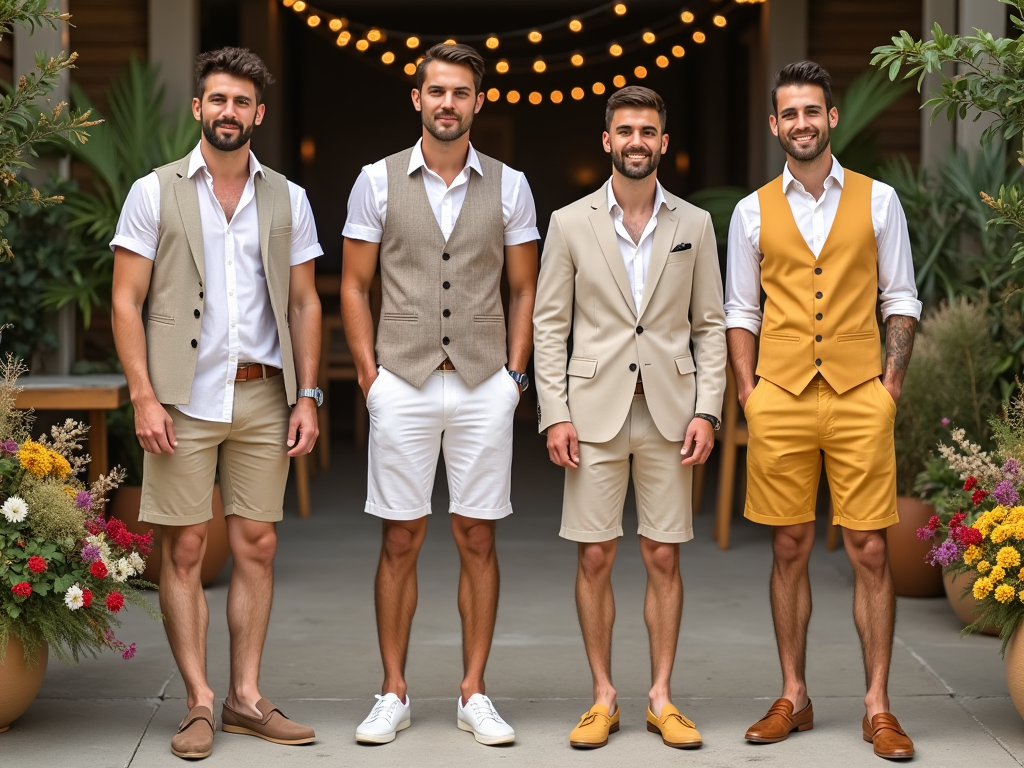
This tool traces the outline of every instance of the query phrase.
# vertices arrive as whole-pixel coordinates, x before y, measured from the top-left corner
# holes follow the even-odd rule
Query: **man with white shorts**
[[[499,574],[494,544],[495,521],[509,515],[513,414],[528,380],[523,372],[531,351],[532,316],[538,265],[536,214],[532,194],[523,174],[473,150],[468,133],[474,116],[484,104],[482,57],[469,46],[440,44],[430,49],[419,65],[411,102],[422,117],[423,136],[415,146],[364,168],[353,187],[345,226],[341,302],[346,333],[370,416],[367,512],[383,519],[383,542],[375,586],[378,633],[384,672],[381,695],[355,734],[358,742],[387,743],[411,723],[405,664],[417,598],[416,562],[425,536],[439,447],[443,449],[449,484],[452,530],[461,558],[458,604],[462,618],[464,671],[456,723],[483,744],[509,744],[516,736],[485,694],[484,675],[496,618]],[[369,294],[379,259],[383,299],[375,347]],[[504,264],[510,293],[507,339],[500,289]]]

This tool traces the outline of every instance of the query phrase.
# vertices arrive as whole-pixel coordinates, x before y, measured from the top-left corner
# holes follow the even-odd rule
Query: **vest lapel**
[[[652,248],[639,316],[642,316],[650,302],[653,293],[667,262],[668,257],[676,229],[678,218],[674,212],[668,209],[667,205],[662,205],[657,215],[657,223],[653,236]]]
[[[621,252],[618,245],[610,214],[607,209],[607,200],[605,187],[603,187],[592,197],[591,204],[594,209],[589,218],[607,264],[618,287],[631,312],[636,316],[637,312]]]
[[[271,270],[268,262],[269,256],[269,239],[274,207],[275,193],[271,186],[266,181],[262,174],[258,173],[254,177],[255,195],[255,201],[257,208],[260,249],[265,274],[270,278]]]
[[[187,176],[190,156],[186,156],[181,162],[177,172],[179,178],[174,183],[175,197],[190,249],[201,279],[205,283],[205,259],[198,196],[195,185],[196,180]]]

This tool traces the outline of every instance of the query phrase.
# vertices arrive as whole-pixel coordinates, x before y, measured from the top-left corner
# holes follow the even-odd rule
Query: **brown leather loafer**
[[[874,752],[877,756],[888,759],[906,759],[914,756],[914,749],[913,742],[901,727],[895,717],[890,713],[879,713],[872,717],[870,723],[865,715],[862,724],[862,733],[864,740],[873,743]]]
[[[215,725],[212,711],[204,706],[196,706],[190,710],[183,720],[171,742],[171,750],[173,754],[181,758],[192,759],[200,759],[208,757],[212,752],[214,737]]]
[[[793,714],[793,704],[788,699],[780,698],[771,707],[763,718],[749,728],[745,735],[746,740],[757,743],[776,743],[787,739],[792,731],[806,731],[813,728],[813,708],[810,700],[805,708],[798,713]]]
[[[254,718],[233,709],[224,703],[222,714],[222,727],[225,732],[256,736],[271,742],[286,745],[298,745],[310,743],[316,739],[313,729],[290,720],[266,698],[261,698],[255,707],[262,715],[261,719]]]

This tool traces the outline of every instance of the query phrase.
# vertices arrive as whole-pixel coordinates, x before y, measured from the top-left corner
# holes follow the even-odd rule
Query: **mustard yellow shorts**
[[[833,523],[855,530],[877,530],[896,524],[896,478],[893,427],[897,406],[877,377],[838,395],[819,375],[797,396],[762,377],[747,401],[745,411],[749,432],[747,451],[747,492],[744,516],[756,522],[776,526],[813,522],[823,455],[834,510]]]

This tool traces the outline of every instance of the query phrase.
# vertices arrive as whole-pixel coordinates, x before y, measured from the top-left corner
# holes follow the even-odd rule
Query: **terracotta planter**
[[[1012,634],[1005,651],[1004,658],[1008,686],[1011,698],[1019,715],[1024,719],[1024,639],[1019,628]]]
[[[7,731],[12,723],[26,711],[39,692],[45,675],[48,658],[48,646],[44,643],[36,653],[32,666],[28,668],[24,659],[24,647],[20,640],[11,635],[7,645],[4,661],[0,663],[0,733]]]
[[[916,535],[916,530],[927,525],[929,518],[935,514],[934,507],[911,497],[897,497],[899,522],[887,529],[888,555],[896,595],[907,597],[932,597],[944,594],[941,567],[927,565],[924,558],[932,547],[932,541],[920,541]]]
[[[962,596],[965,587],[968,583],[972,583],[977,574],[973,571],[963,574],[957,574],[943,573],[943,586],[951,607],[958,619],[966,626],[974,622],[977,603],[973,595],[969,594]],[[994,625],[990,625],[979,630],[982,634],[998,636],[999,628]]]
[[[122,486],[117,489],[107,509],[108,516],[121,520],[130,531],[137,534],[144,534],[152,529],[154,536],[154,545],[153,550],[147,559],[147,566],[142,578],[158,585],[162,557],[161,550],[161,526],[138,521],[141,498],[141,486]],[[207,545],[201,571],[201,579],[204,586],[211,584],[223,568],[229,556],[227,529],[219,484],[214,486],[213,503],[213,515],[208,531]]]

